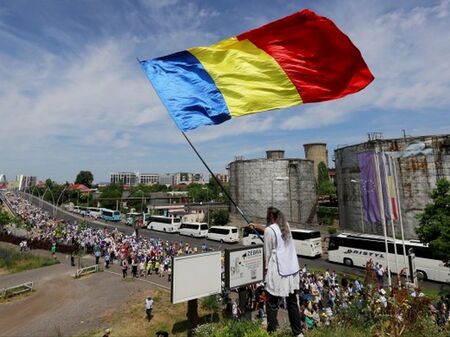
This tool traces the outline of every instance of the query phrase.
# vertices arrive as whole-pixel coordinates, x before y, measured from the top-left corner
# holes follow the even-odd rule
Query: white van
[[[210,240],[220,241],[221,243],[225,242],[230,243],[239,242],[239,237],[238,228],[233,226],[213,226],[209,228],[206,238]]]
[[[179,234],[182,235],[194,237],[206,237],[208,233],[208,224],[206,223],[194,222],[182,222],[182,223],[179,229]]]

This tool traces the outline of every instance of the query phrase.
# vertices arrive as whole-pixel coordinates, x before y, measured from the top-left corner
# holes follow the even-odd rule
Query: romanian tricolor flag
[[[309,10],[304,10],[258,28],[221,41],[208,47],[196,47],[166,56],[150,60],[140,61],[142,67],[178,127],[185,132],[203,125],[219,124],[229,119],[246,115],[270,110],[290,107],[301,104],[336,99],[363,89],[374,79],[359,51],[345,34],[340,31],[332,21]]]

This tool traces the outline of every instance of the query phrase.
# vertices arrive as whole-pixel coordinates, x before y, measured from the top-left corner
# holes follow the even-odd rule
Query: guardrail
[[[82,268],[77,270],[74,276],[76,279],[89,274],[98,272],[99,270],[99,265],[97,264],[94,265]]]
[[[32,291],[34,283],[32,282],[28,282],[22,284],[11,287],[1,289],[0,292],[0,298],[6,298],[20,294],[27,292]]]

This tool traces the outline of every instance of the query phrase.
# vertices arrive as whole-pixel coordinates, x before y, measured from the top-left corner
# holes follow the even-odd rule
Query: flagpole
[[[182,130],[181,132],[182,134],[188,143],[197,155],[203,164],[220,187],[222,191],[234,206],[246,222],[248,224],[251,222],[248,218],[238,206],[226,190],[220,181],[214,174],[204,160],[192,143],[187,136]]]
[[[381,177],[378,158],[378,153],[379,152],[375,151],[374,161],[377,178],[378,199],[381,219],[383,230],[385,242],[385,261],[388,271],[388,281],[390,288],[392,285],[389,258],[388,254],[389,254],[387,238],[387,234],[385,214],[382,188],[381,181]]]
[[[386,167],[386,162],[385,153],[381,151],[384,171],[385,180],[385,184],[388,194],[389,199],[388,206],[390,217],[390,221],[392,234],[394,249],[395,258],[396,270],[398,276],[400,272],[399,268],[397,251],[396,240],[395,230],[393,218],[394,218],[393,209],[389,194],[390,186],[388,179]],[[392,171],[391,163],[389,158],[388,157],[387,164],[389,166],[389,170]],[[397,276],[398,281],[400,280]]]
[[[404,234],[403,223],[401,207],[401,203],[400,198],[398,185],[397,174],[397,167],[396,160],[394,161],[395,160],[392,161],[393,165],[393,169],[394,179],[396,191],[396,195],[398,208],[399,221],[401,232],[401,236],[403,249],[403,253],[404,265],[406,269],[408,265],[407,262],[407,255]]]

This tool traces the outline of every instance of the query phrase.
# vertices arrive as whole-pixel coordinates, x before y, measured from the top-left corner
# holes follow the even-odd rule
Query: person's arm
[[[253,223],[249,223],[248,226],[250,228],[254,228],[262,232],[264,232],[267,227],[267,226],[260,224]]]

